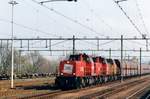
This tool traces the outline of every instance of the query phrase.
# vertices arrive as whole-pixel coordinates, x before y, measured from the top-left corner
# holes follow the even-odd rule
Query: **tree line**
[[[14,70],[15,74],[24,74],[29,73],[27,74],[40,73],[54,73],[56,72],[56,68],[58,64],[59,63],[55,60],[49,60],[49,59],[42,56],[38,51],[34,51],[29,53],[25,53],[24,55],[21,55],[19,50],[15,49],[14,52]],[[0,50],[0,74],[10,74],[11,68],[11,48],[7,46],[4,44],[5,45],[1,45]]]

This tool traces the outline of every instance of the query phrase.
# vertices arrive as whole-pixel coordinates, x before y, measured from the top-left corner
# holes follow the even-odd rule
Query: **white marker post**
[[[11,68],[11,88],[14,88],[14,82],[13,81],[14,77],[13,79],[14,73],[14,32],[13,34],[14,30],[13,31],[14,27],[13,29],[14,21],[13,22],[14,13],[14,5],[19,4],[17,2],[12,0],[13,1],[11,1],[8,3],[12,5],[12,18],[11,22],[12,28],[11,26],[12,39],[12,47],[11,45],[12,53],[12,60],[10,61],[12,61],[11,65],[12,63]]]

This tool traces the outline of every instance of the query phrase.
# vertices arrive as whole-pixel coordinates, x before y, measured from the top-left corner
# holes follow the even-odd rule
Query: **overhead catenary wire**
[[[68,41],[69,40],[62,40],[64,41],[57,42],[51,45],[52,46],[46,46],[48,47],[55,46]],[[31,45],[35,44],[40,43],[45,40],[41,40],[39,41],[33,42]],[[21,48],[26,47],[28,46],[24,46]]]
[[[104,45],[114,42],[116,40],[111,40],[100,44],[101,46]]]
[[[48,15],[42,11],[39,11],[41,10],[34,7],[29,3],[25,0],[23,0],[25,2],[26,4],[27,5],[31,7],[31,8],[37,12],[37,10],[39,14],[40,13],[45,17],[47,17],[49,22],[52,21],[53,21],[53,24],[56,24],[58,26],[59,24],[60,28],[63,27],[65,28],[62,28],[68,30],[66,31],[70,30],[70,32],[74,31],[74,29],[66,24],[63,24],[55,19],[53,18],[55,17],[51,17],[52,16]],[[81,31],[77,30],[75,30],[75,32],[79,31],[77,32],[81,33]],[[51,20],[48,19],[50,18]],[[21,1],[23,1],[21,0],[19,0]],[[84,32],[82,32],[82,33],[83,33]]]
[[[40,9],[38,9],[34,7],[24,0],[23,0],[28,5],[32,7],[32,9],[36,10],[36,11]],[[56,21],[54,22],[56,24],[57,20],[54,20],[53,18],[45,14],[43,11],[42,14],[44,14],[44,16],[46,16],[50,18],[53,19],[53,21]],[[73,30],[74,29],[68,26],[65,26],[67,28],[67,30]],[[38,3],[38,2],[36,2],[35,0],[33,0],[34,2]],[[60,21],[58,25],[60,25],[61,24]],[[61,27],[64,26],[64,24],[61,25]],[[88,26],[84,28],[88,28]],[[91,29],[92,32],[94,29],[92,30],[92,28]],[[77,21],[77,20],[74,20],[74,21]],[[81,31],[78,30],[81,33]],[[39,11],[40,13],[41,11]],[[82,23],[81,25],[83,25]],[[77,33],[77,30],[76,30]],[[65,25],[67,25],[65,24]],[[57,11],[58,12],[58,11]],[[49,20],[48,20],[49,21]],[[85,25],[86,26],[86,25]],[[89,27],[90,28],[90,27]],[[83,33],[82,34],[83,34]],[[98,34],[98,33],[97,33]],[[84,35],[83,36],[84,36]]]
[[[111,40],[103,43],[100,43],[99,46],[103,46],[113,42],[116,40]],[[85,41],[84,42],[91,45],[97,46],[98,45],[93,42]]]
[[[146,47],[148,51],[148,41],[146,35],[142,33],[135,23],[133,21],[127,14],[124,10],[119,4],[119,2],[123,2],[121,1],[117,1],[113,0],[121,10],[127,18],[129,21],[137,31],[142,37],[142,38],[146,40]],[[146,29],[147,35],[148,33],[148,32],[143,18],[140,10],[138,4],[135,5],[138,7],[140,17],[143,22],[143,24],[145,25],[144,28]],[[127,0],[122,0],[125,1]]]
[[[36,31],[46,34],[50,35],[50,33],[45,32],[40,30],[34,29],[30,27],[24,25],[14,22],[14,24],[21,27],[29,30]],[[4,22],[11,23],[11,21],[3,19],[0,19],[0,21]],[[38,43],[43,42],[41,40],[39,41],[33,42],[32,45]],[[54,35],[52,36],[58,37],[60,36]],[[22,47],[26,47],[28,46],[24,46]],[[51,35],[52,35],[53,34],[51,34]],[[57,43],[56,44],[57,46]],[[55,44],[54,43],[54,45],[55,45]],[[53,45],[52,44],[52,46],[53,46]]]
[[[120,5],[118,1],[113,0],[117,5],[126,17],[133,26],[142,37],[143,35],[143,34],[133,21],[127,14],[124,10]]]
[[[136,5],[140,19],[141,19],[143,25],[143,29],[144,28],[147,35],[149,35],[149,33],[144,20],[141,10],[139,6],[139,4],[137,0],[135,0]]]
[[[128,41],[128,42],[139,45],[144,46],[146,45],[139,42],[133,41]]]
[[[118,32],[114,31],[113,27],[104,20],[104,18],[103,18],[98,14],[93,10],[95,9],[90,8],[89,4],[87,4],[89,3],[85,1],[83,4],[85,5],[87,9],[90,9],[88,11],[94,14],[96,18],[100,21],[111,31],[112,31],[112,33],[120,34]]]
[[[16,25],[23,28],[33,31],[37,31],[41,33],[47,34],[48,35],[52,35],[56,37],[60,37],[58,35],[50,33],[45,32],[41,30],[32,28],[18,23],[14,22],[14,25]],[[8,23],[11,23],[11,21],[3,19],[0,19],[0,21]]]
[[[67,16],[62,13],[58,11],[53,8],[51,8],[38,2],[35,0],[30,0],[32,1],[37,4],[38,4],[47,9],[55,13],[56,14],[61,16],[68,20],[70,20],[72,22],[77,24],[90,31],[96,34],[101,36],[106,37],[106,36],[98,32],[92,28],[88,26],[83,24],[77,20]]]

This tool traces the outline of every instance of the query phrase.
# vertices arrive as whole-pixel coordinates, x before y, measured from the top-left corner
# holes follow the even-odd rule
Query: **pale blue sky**
[[[100,33],[100,35],[96,34],[97,33],[92,32],[85,28],[68,20],[67,20],[63,17],[58,15],[43,7],[35,3],[30,0],[16,0],[19,4],[15,6],[15,12],[14,21],[17,23],[27,26],[36,30],[38,29],[47,33],[43,33],[29,30],[15,25],[14,30],[15,36],[18,37],[38,37],[36,36],[45,37],[54,37],[55,35],[60,36],[65,36],[69,37],[73,35],[73,34],[77,36],[84,37],[82,36],[93,37],[97,36],[102,37],[99,35],[111,36],[116,37],[116,36],[120,37],[121,34],[132,37],[135,36],[140,36],[132,26],[126,18],[121,11],[113,1],[114,0],[77,0],[79,1],[75,3],[73,2],[54,2],[45,4],[50,8],[53,8],[58,11],[71,18],[91,28],[92,28],[99,33]],[[139,27],[143,33],[145,32],[140,19],[138,15],[137,7],[135,5],[135,1],[137,1],[141,10],[145,22],[148,29],[150,28],[150,15],[148,10],[149,8],[150,1],[148,0],[129,0],[120,4],[122,5],[122,6],[128,14],[135,22]],[[9,20],[11,19],[11,6],[8,4],[9,0],[1,0],[0,7],[0,19]],[[11,27],[10,23],[0,21],[0,36],[3,37],[10,37],[11,32],[10,31]],[[105,24],[101,21],[104,20]],[[40,0],[35,0],[38,1],[42,1]],[[112,29],[109,28],[111,27]],[[45,34],[48,33],[50,34]]]
[[[96,33],[89,30],[80,25],[73,22],[39,5],[35,3],[31,0],[16,0],[19,4],[15,6],[14,22],[21,25],[26,26],[31,29],[22,28],[24,27],[16,25],[14,27],[14,33],[15,37],[20,38],[24,38],[38,37],[36,36],[43,37],[60,37],[58,36],[67,37],[72,37],[73,34],[77,37],[85,37],[83,36],[90,37],[103,37],[100,35],[103,35],[111,37],[118,37],[122,34],[126,37],[135,37],[133,36],[141,37],[141,36],[133,27],[118,7],[113,1],[114,0],[78,0],[78,2],[53,2],[44,4],[50,8],[52,8],[68,17],[69,17],[74,20],[76,20],[83,25],[85,25],[91,28],[98,33]],[[120,4],[124,9],[127,13],[133,20],[143,33],[145,33],[142,23],[139,16],[139,12],[137,10],[136,3],[137,1],[147,28],[149,31],[150,29],[150,15],[149,10],[150,8],[149,3],[150,5],[150,0],[130,0],[120,3]],[[9,21],[11,20],[11,7],[12,6],[7,3],[11,0],[1,0],[0,5],[0,38],[10,38],[11,36],[11,25]],[[118,43],[114,43],[110,45],[103,46],[100,48],[117,48],[118,47]],[[128,42],[124,45],[130,47],[132,47],[131,46],[136,48],[141,46],[139,43],[135,44]],[[92,48],[93,45],[91,45],[87,44],[87,46]],[[145,40],[144,42],[140,42],[140,43],[145,44]],[[38,1],[42,1],[40,0],[35,0]],[[145,46],[142,47],[145,48]],[[39,31],[36,30],[41,30]]]

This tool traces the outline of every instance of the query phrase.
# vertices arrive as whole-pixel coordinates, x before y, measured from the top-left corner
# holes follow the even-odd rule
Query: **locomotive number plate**
[[[64,73],[72,74],[73,66],[74,65],[68,64],[64,64]]]

